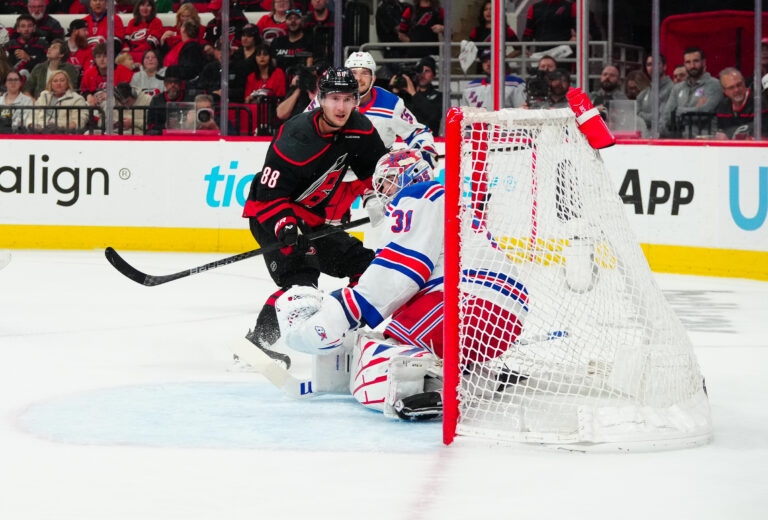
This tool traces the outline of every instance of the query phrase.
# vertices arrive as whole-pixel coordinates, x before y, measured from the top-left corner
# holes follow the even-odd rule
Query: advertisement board
[[[0,248],[106,248],[149,250],[237,252],[257,247],[241,214],[251,181],[260,170],[270,141],[263,139],[187,139],[165,140],[133,139],[40,139],[20,138],[4,140],[5,153],[0,156]],[[653,268],[667,271],[750,276],[768,280],[768,148],[749,146],[661,146],[654,144],[620,144],[601,152],[632,226],[644,248]],[[355,206],[352,217],[364,216],[364,212]],[[438,142],[438,150],[442,155],[445,143]],[[440,179],[444,174],[442,162],[438,169]]]

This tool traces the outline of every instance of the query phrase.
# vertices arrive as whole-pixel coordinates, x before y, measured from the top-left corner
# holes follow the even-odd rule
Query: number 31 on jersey
[[[404,212],[403,210],[396,210],[392,213],[392,217],[395,218],[395,224],[392,225],[391,230],[396,233],[403,232],[407,232],[411,229],[412,216],[413,210],[409,210]]]

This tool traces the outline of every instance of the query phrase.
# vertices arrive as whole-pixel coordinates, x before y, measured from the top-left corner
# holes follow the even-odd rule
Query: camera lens
[[[204,123],[209,122],[212,118],[213,114],[211,110],[206,108],[197,111],[197,119],[199,123]]]

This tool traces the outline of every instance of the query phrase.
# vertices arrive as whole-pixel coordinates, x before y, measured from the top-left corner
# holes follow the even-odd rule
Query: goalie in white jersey
[[[440,184],[431,180],[431,168],[415,151],[407,149],[390,153],[379,161],[373,180],[376,195],[386,206],[383,246],[355,286],[324,294],[311,287],[294,287],[279,298],[276,307],[282,335],[290,348],[322,357],[352,347],[348,385],[353,396],[366,407],[406,419],[428,419],[440,417],[442,413],[442,375],[441,371],[443,304],[443,255],[444,189]],[[515,272],[500,273],[478,268],[462,272],[461,288],[463,297],[475,301],[469,319],[486,320],[488,316],[496,316],[485,328],[505,329],[481,337],[470,338],[464,347],[476,353],[472,360],[480,364],[501,355],[519,335],[527,308],[527,289],[514,278]],[[375,328],[392,316],[382,334],[368,332],[348,336],[355,339],[353,347],[344,335],[363,326]],[[500,255],[486,233],[479,232],[467,239]]]

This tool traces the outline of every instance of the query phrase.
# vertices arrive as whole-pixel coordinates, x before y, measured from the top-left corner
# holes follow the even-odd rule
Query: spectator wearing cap
[[[310,37],[304,33],[302,13],[296,9],[291,9],[286,12],[286,21],[287,35],[279,37],[273,40],[270,46],[275,57],[277,66],[285,71],[290,77],[298,73],[299,67],[312,65],[313,61],[313,44]]]
[[[749,139],[754,137],[754,117],[755,113],[754,96],[752,91],[745,82],[744,77],[738,69],[729,66],[720,72],[720,82],[722,86],[724,97],[718,105],[716,110],[717,118],[717,126],[716,139]],[[763,137],[768,136],[768,107],[764,103],[761,110],[761,132]]]
[[[28,14],[23,14],[17,17],[15,25],[15,37],[10,40],[6,47],[6,51],[9,57],[11,65],[23,75],[27,76],[35,66],[43,62],[46,58],[46,54],[49,42],[35,35],[36,26],[34,18]]]
[[[437,42],[444,29],[444,13],[438,0],[416,0],[413,7],[407,6],[402,15],[398,35],[401,42],[421,43],[426,42]],[[435,47],[415,47],[407,49],[407,57],[421,57],[432,54],[437,54],[439,50]]]
[[[147,119],[147,133],[150,135],[161,135],[166,126],[167,115],[166,112],[169,103],[178,103],[188,101],[187,95],[183,87],[183,83],[179,67],[175,65],[166,68],[163,79],[165,92],[153,96],[149,106],[149,111]]]
[[[94,59],[94,65],[86,71],[83,76],[80,88],[80,92],[85,98],[89,106],[99,106],[106,98],[108,60],[107,57],[107,46],[106,42],[101,42],[94,47],[92,51]],[[121,65],[112,64],[114,72],[113,77],[113,84],[115,85],[121,82],[130,82],[133,72],[129,69]]]
[[[140,62],[146,50],[158,48],[164,31],[162,23],[157,16],[157,8],[155,0],[140,0],[135,3],[133,10],[133,17],[129,22],[126,28],[126,32],[125,41],[128,47],[130,53],[136,63]]]
[[[106,42],[107,34],[107,0],[90,0],[90,13],[84,19],[88,25],[88,43],[91,50],[100,42]],[[123,47],[125,35],[125,27],[119,15],[115,12],[114,19],[114,42],[115,54],[119,54]]]
[[[271,96],[282,98],[286,93],[286,76],[284,72],[281,68],[277,67],[272,57],[271,48],[265,44],[258,44],[256,51],[255,60],[257,64],[257,70],[249,75],[246,82],[245,95],[245,103],[256,103],[260,97]]]
[[[47,11],[47,0],[28,0],[27,5],[28,13],[35,19],[36,25],[36,35],[50,42],[56,39],[64,39],[64,30],[60,23],[54,18],[49,15]]]
[[[485,78],[470,81],[462,93],[462,106],[466,106],[484,108],[491,110],[493,109],[493,85],[491,79],[491,53],[489,49],[485,49],[480,56],[480,61]],[[522,78],[508,73],[505,77],[504,104],[504,108],[517,107],[522,107],[525,102],[525,84]]]
[[[443,94],[434,87],[433,82],[436,72],[436,63],[432,57],[426,56],[421,59],[417,66],[417,73],[412,82],[407,80],[405,89],[397,89],[393,87],[392,91],[402,97],[406,106],[414,115],[419,122],[426,125],[435,135],[439,132],[443,113]]]
[[[178,66],[182,80],[188,81],[198,77],[206,63],[206,60],[202,45],[196,36],[200,31],[194,21],[188,20],[182,25],[181,32],[181,39],[166,55],[163,62],[164,67]]]
[[[164,86],[162,78],[160,76],[160,58],[157,50],[153,49],[147,49],[142,57],[140,69],[134,73],[130,83],[131,87],[142,93],[153,96],[164,91]]]
[[[87,30],[88,26],[84,19],[75,19],[70,23],[67,41],[68,51],[68,63],[72,64],[78,71],[78,81],[74,84],[79,86],[84,71],[93,66],[93,58],[92,53],[87,41]]]
[[[222,7],[222,0],[211,0],[207,7],[214,15],[210,22],[207,24],[204,36],[204,40],[214,46],[222,35],[221,11]],[[229,17],[229,29],[228,34],[230,43],[232,48],[239,47],[241,34],[243,27],[249,23],[243,12],[239,7],[234,6],[232,1],[230,0]]]
[[[79,72],[74,66],[67,62],[68,56],[68,48],[65,40],[57,39],[52,42],[47,51],[47,58],[45,62],[39,64],[33,69],[29,78],[24,87],[24,92],[29,95],[34,99],[37,99],[45,88],[48,77],[55,71],[60,69],[65,71],[68,75],[73,86],[76,90],[79,79]]]
[[[273,40],[278,37],[287,35],[286,16],[287,10],[292,9],[292,4],[290,0],[273,0],[271,10],[269,16],[263,16],[258,20],[257,25],[260,31],[261,37],[264,42],[271,45]]]

